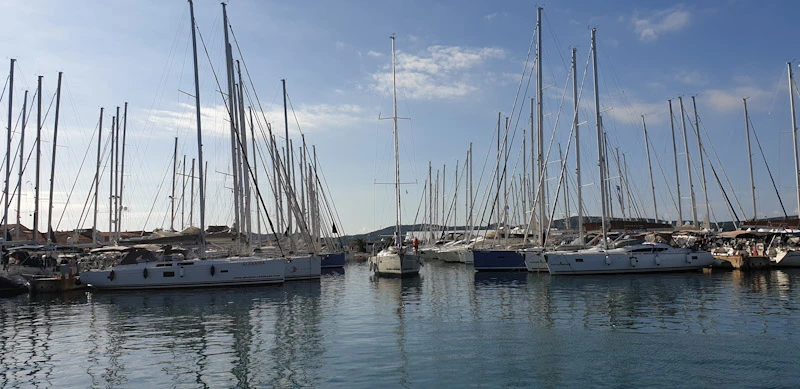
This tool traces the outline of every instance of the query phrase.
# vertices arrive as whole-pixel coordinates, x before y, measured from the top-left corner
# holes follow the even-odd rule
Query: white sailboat
[[[213,259],[206,259],[204,169],[200,169],[199,179],[200,197],[200,258],[191,258],[187,251],[175,250],[168,246],[162,248],[150,246],[130,248],[120,263],[108,269],[84,271],[81,275],[81,280],[96,289],[150,289],[250,285],[283,283],[287,266],[285,261],[248,256]],[[190,8],[194,60],[195,90],[199,165],[203,167],[202,138],[200,111],[198,69],[194,12],[192,1],[189,0]]]
[[[681,248],[676,248],[669,245],[658,243],[646,243],[617,248],[610,247],[606,235],[607,210],[605,200],[605,185],[600,185],[601,190],[602,230],[602,239],[599,245],[592,248],[574,251],[558,252],[554,251],[545,253],[544,258],[550,273],[554,275],[608,274],[695,270],[710,266],[715,260],[710,252]],[[592,29],[591,36],[592,40],[591,47],[593,60],[594,76],[595,103],[597,128],[600,182],[605,182],[607,175],[605,171],[605,156],[602,141],[603,134],[600,116],[598,90],[596,44],[595,36],[596,30]]]
[[[375,272],[378,276],[389,276],[402,277],[415,276],[419,274],[421,264],[419,255],[410,247],[404,246],[401,231],[401,202],[399,162],[398,122],[397,109],[396,78],[396,63],[394,43],[395,37],[393,34],[390,38],[392,42],[393,100],[393,126],[395,163],[395,180],[396,220],[394,240],[393,245],[382,250],[374,256],[370,257],[369,262],[370,269]]]

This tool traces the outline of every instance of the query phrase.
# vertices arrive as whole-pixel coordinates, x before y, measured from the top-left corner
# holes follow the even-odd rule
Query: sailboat
[[[200,247],[199,258],[193,256],[189,251],[169,246],[142,245],[128,248],[120,263],[108,269],[81,272],[81,280],[96,289],[153,289],[199,287],[257,285],[283,283],[287,266],[284,261],[248,256],[211,259],[206,259],[204,169],[200,169],[199,177],[200,197]],[[194,60],[196,119],[198,142],[198,155],[199,165],[203,167],[202,138],[200,111],[198,68],[193,2],[189,0],[190,8]]]
[[[601,227],[602,238],[599,245],[587,249],[572,251],[553,251],[544,253],[544,258],[551,275],[608,274],[697,270],[711,265],[716,261],[710,252],[684,248],[677,248],[661,243],[643,243],[620,247],[610,247],[606,235],[607,227],[607,210],[605,200],[605,185],[600,185],[602,209]],[[600,116],[597,71],[596,38],[596,29],[591,30],[591,47],[593,60],[596,119],[597,127],[600,183],[605,182],[607,177],[604,148],[602,144],[603,131]]]
[[[396,79],[395,35],[390,36],[392,43],[393,106],[393,124],[395,167],[395,177],[396,221],[393,245],[382,250],[374,256],[370,257],[369,262],[370,269],[378,276],[386,276],[405,277],[418,275],[421,263],[419,255],[411,248],[403,245],[403,237],[401,233],[401,203],[399,159],[398,123],[397,108]]]

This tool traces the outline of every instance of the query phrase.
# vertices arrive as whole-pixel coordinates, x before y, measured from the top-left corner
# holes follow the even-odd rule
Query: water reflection
[[[369,280],[376,286],[379,299],[386,307],[393,308],[393,312],[396,319],[395,326],[391,331],[396,337],[395,343],[398,359],[390,358],[385,361],[387,367],[398,376],[396,384],[406,388],[411,387],[409,372],[409,357],[407,351],[408,334],[406,326],[407,316],[418,312],[423,299],[423,276],[418,276],[407,278],[390,278],[373,276]]]
[[[373,278],[366,265],[349,264],[345,273],[328,273],[320,281],[294,282],[272,287],[108,293],[80,292],[62,295],[21,296],[0,302],[0,387],[326,387],[583,386],[604,385],[633,387],[650,386],[636,377],[649,376],[649,367],[664,382],[681,384],[674,371],[702,378],[704,374],[748,372],[743,382],[764,382],[763,386],[790,386],[792,376],[780,372],[793,371],[788,364],[797,359],[800,268],[746,273],[737,271],[608,276],[552,277],[546,274],[510,273],[475,273],[470,266],[432,262],[423,266],[419,277],[404,279]],[[770,372],[750,376],[754,366],[772,366]],[[488,370],[486,361],[498,361]]]
[[[78,387],[101,387],[126,385],[146,387],[176,386],[205,387],[236,386],[240,387],[287,386],[314,386],[318,379],[319,357],[324,351],[320,329],[320,282],[290,282],[282,287],[69,294],[32,296],[26,305],[4,306],[0,313],[3,340],[0,344],[0,387],[30,386],[51,387],[57,377],[59,386]]]

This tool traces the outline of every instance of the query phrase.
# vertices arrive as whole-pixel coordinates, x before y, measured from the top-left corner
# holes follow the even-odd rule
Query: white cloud
[[[686,85],[693,86],[699,86],[707,84],[707,77],[699,72],[697,71],[681,71],[675,74],[675,80],[676,80]]]
[[[650,16],[644,17],[639,17],[639,15],[634,15],[631,19],[633,23],[635,31],[638,34],[641,41],[651,42],[656,40],[661,36],[666,33],[679,31],[688,25],[691,19],[691,14],[680,5],[670,9],[655,11]]]
[[[425,56],[418,56],[401,52],[397,54],[397,84],[407,98],[419,100],[449,99],[461,97],[477,91],[475,76],[470,74],[469,70],[479,67],[489,60],[494,59],[504,58],[506,54],[504,50],[497,48],[466,48],[455,46],[442,46],[436,45],[428,48]],[[392,84],[391,65],[387,65],[383,71],[372,74],[372,78],[374,82],[373,89],[382,92],[390,89]]]
[[[485,19],[490,21],[495,19],[499,17],[505,17],[509,16],[508,12],[504,12],[506,11],[502,12],[497,12],[484,16]]]
[[[701,97],[706,100],[712,109],[719,112],[732,112],[741,111],[743,107],[742,99],[746,97],[758,102],[769,101],[771,97],[770,93],[764,90],[755,87],[747,86],[742,86],[726,90],[713,89],[702,92]],[[751,107],[754,105],[747,104]]]
[[[367,52],[367,56],[374,57],[382,57],[384,54],[374,51],[371,50]]]
[[[374,120],[374,118],[368,118],[360,106],[347,104],[336,105],[321,104],[317,105],[302,105],[295,107],[294,112],[289,111],[289,132],[297,132],[297,122],[304,133],[316,131],[324,131],[329,129],[350,128]],[[156,127],[169,128],[195,128],[195,115],[194,106],[190,104],[181,104],[177,110],[160,110],[153,112],[150,119]],[[202,107],[201,112],[204,137],[226,137],[230,136],[227,110],[224,106],[219,105],[211,107]],[[283,109],[278,107],[262,113],[271,122],[274,130],[283,129]],[[258,112],[253,113],[260,117]]]

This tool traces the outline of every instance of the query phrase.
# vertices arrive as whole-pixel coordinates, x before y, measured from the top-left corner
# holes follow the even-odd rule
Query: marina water
[[[339,387],[343,388],[438,387],[793,387],[800,385],[800,292],[800,269],[757,272],[706,272],[639,275],[552,277],[547,274],[511,273],[474,273],[470,265],[427,262],[416,279],[374,279],[365,264],[348,264],[343,272],[325,274],[321,280],[286,283],[281,286],[240,288],[62,294],[0,299],[0,387],[180,387]]]

